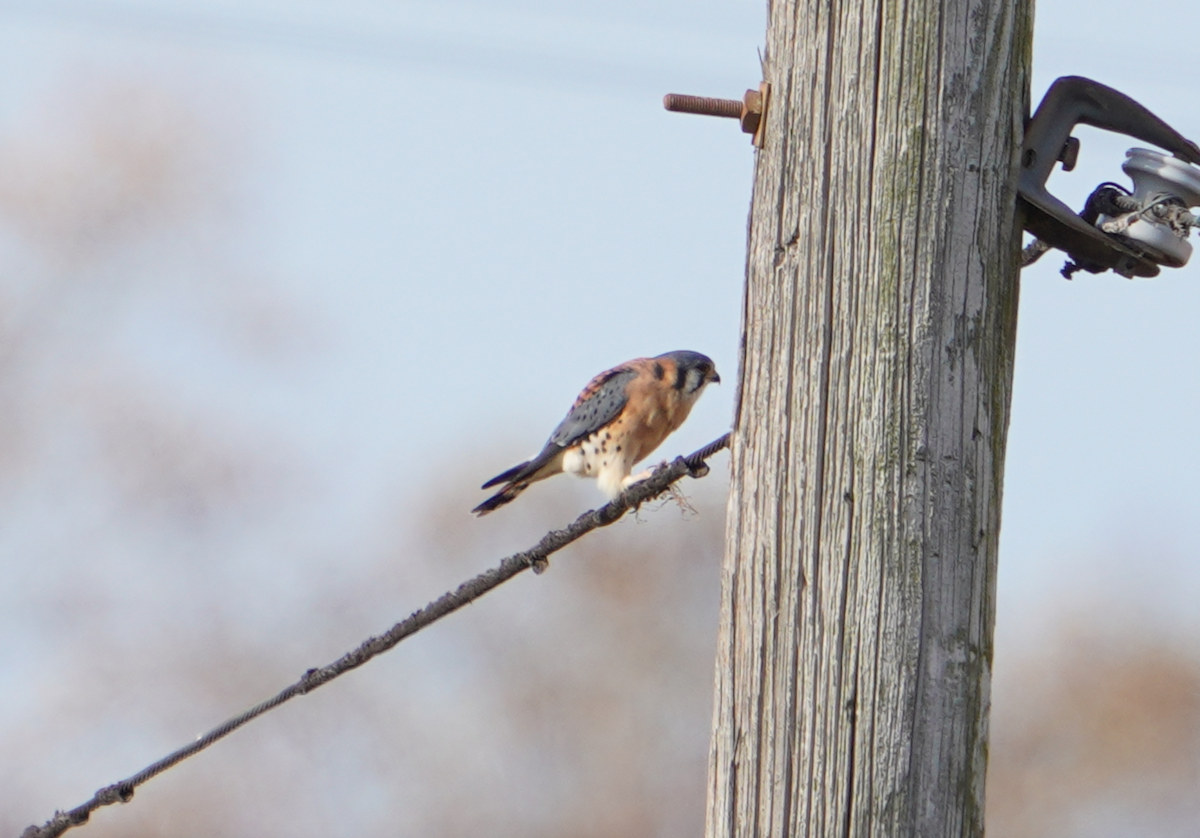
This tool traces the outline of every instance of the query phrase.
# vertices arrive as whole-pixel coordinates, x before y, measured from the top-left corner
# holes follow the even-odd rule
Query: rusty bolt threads
[[[736,100],[712,98],[677,94],[667,94],[664,98],[664,106],[666,110],[670,111],[737,119],[741,120],[743,111],[743,102]]]
[[[743,132],[754,136],[757,145],[764,106],[763,87],[759,90],[747,90],[742,101],[675,94],[669,94],[664,97],[664,106],[668,111],[681,112],[738,119]]]

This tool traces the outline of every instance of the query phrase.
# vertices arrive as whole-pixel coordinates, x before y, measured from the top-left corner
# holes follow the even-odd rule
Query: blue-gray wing
[[[588,437],[617,418],[627,403],[626,387],[638,375],[638,371],[627,364],[598,375],[585,387],[566,417],[555,430],[541,452],[532,459],[514,466],[483,484],[484,489],[507,482],[506,488],[473,510],[476,514],[483,515],[510,501],[531,482],[546,476],[542,470],[563,456],[564,449]]]
[[[626,367],[619,367],[595,377],[583,390],[568,414],[552,434],[548,443],[566,448],[600,430],[618,417],[628,401],[626,392],[627,386],[638,374],[637,370]]]

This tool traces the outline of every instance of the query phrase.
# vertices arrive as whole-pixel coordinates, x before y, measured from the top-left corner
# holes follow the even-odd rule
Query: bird
[[[504,483],[500,490],[471,511],[481,517],[512,501],[531,484],[563,472],[597,479],[600,490],[612,500],[631,484],[650,476],[650,471],[631,476],[633,466],[653,452],[670,434],[681,426],[707,385],[721,382],[713,361],[699,352],[679,350],[652,357],[632,359],[594,377],[584,388],[568,413],[536,456],[507,470],[483,484],[484,490]]]

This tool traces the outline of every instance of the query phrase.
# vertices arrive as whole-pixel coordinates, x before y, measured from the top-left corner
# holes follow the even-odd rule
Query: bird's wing
[[[628,383],[638,376],[638,370],[626,363],[597,376],[583,389],[569,413],[554,431],[541,452],[531,460],[518,464],[486,482],[482,488],[487,488],[504,483],[520,483],[541,478],[560,471],[556,458],[561,458],[565,449],[596,432],[617,418],[626,405],[627,399],[626,390]],[[549,474],[542,470],[549,467]]]
[[[546,448],[555,445],[566,448],[584,439],[609,424],[619,416],[628,401],[627,386],[639,374],[637,369],[626,364],[596,376],[583,390],[568,414],[551,435]]]

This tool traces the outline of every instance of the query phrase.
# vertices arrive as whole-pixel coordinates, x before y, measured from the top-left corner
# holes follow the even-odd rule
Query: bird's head
[[[674,386],[688,396],[698,397],[703,388],[709,383],[720,383],[720,378],[710,357],[694,351],[681,350],[663,354],[658,358],[669,359],[675,363],[678,372]]]

